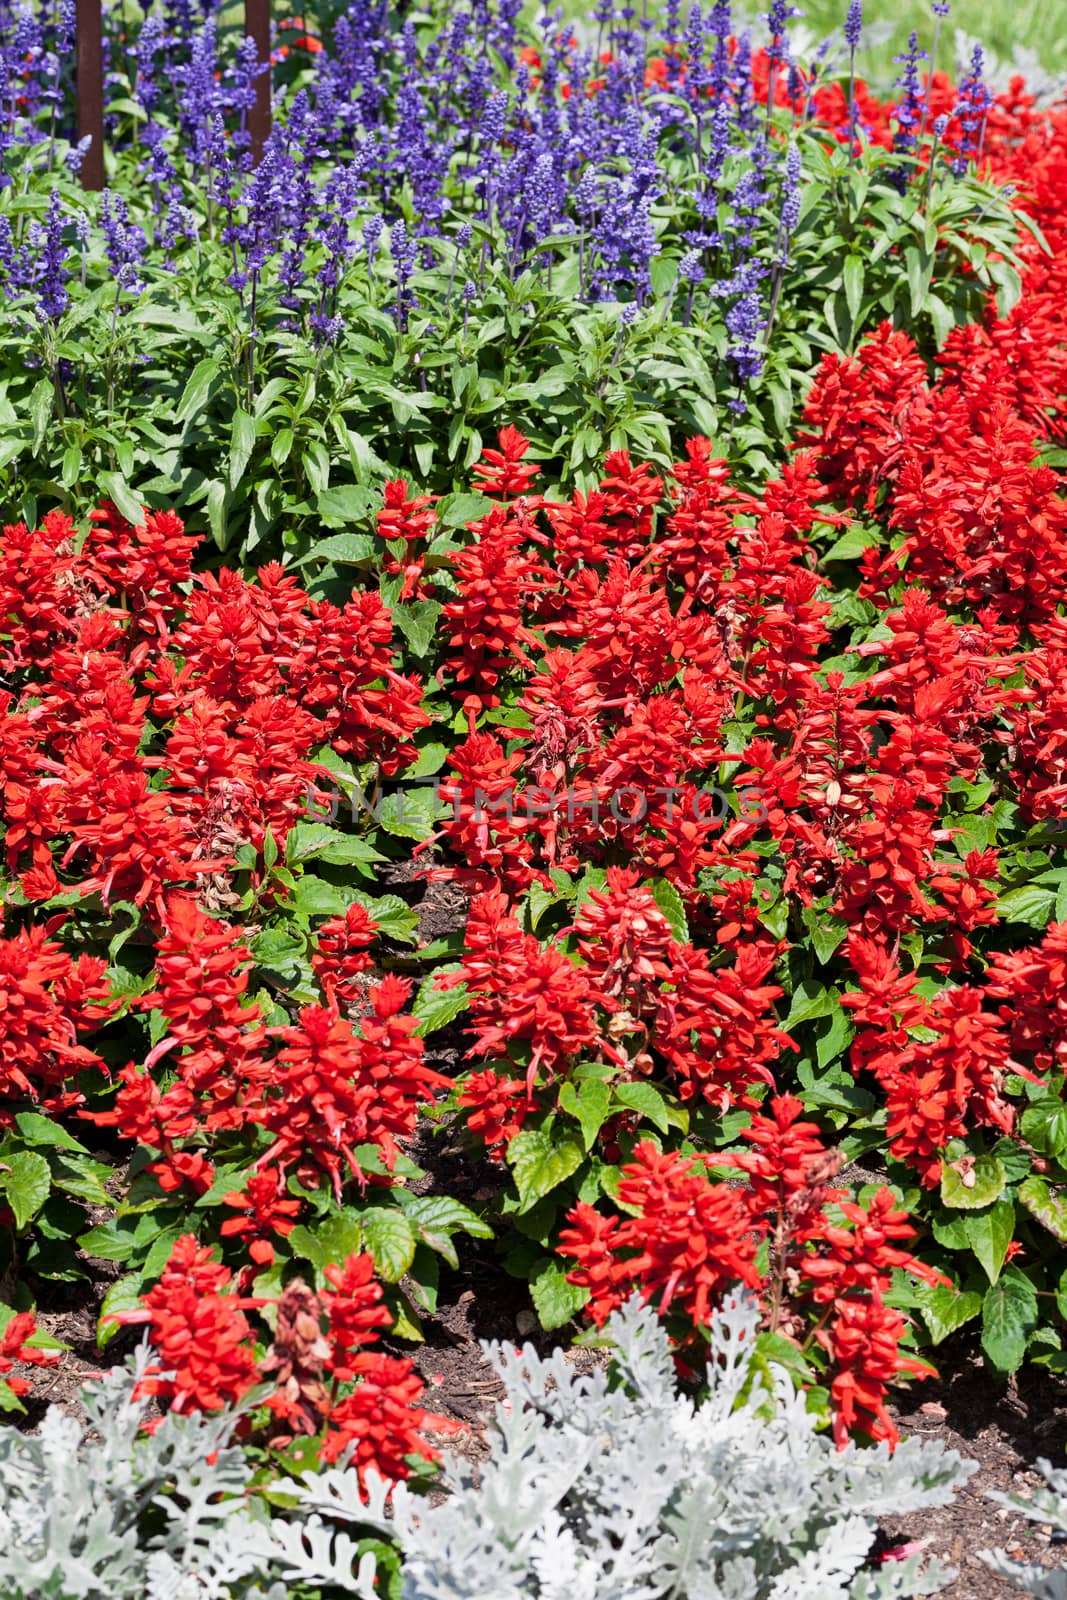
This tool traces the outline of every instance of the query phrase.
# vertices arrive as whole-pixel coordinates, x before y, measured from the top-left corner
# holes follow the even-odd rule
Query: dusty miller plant
[[[490,1458],[474,1467],[455,1457],[445,1467],[446,1502],[433,1506],[399,1486],[394,1490],[392,1530],[404,1558],[403,1600],[667,1600],[887,1600],[935,1593],[949,1574],[911,1559],[864,1570],[878,1516],[945,1503],[975,1467],[932,1441],[907,1440],[890,1456],[887,1447],[838,1451],[817,1429],[789,1375],[776,1367],[768,1377],[752,1368],[759,1314],[748,1296],[729,1299],[711,1330],[711,1390],[701,1404],[678,1394],[670,1346],[652,1310],[633,1301],[608,1322],[606,1336],[615,1347],[614,1367],[579,1374],[560,1351],[542,1359],[532,1347],[484,1346],[507,1391],[496,1413]],[[366,1522],[370,1508],[361,1503],[354,1473],[333,1468],[278,1485],[304,1508],[332,1521]]]
[[[1049,1525],[1067,1542],[1067,1470],[1054,1468],[1048,1460],[1042,1459],[1036,1463],[1048,1487],[1037,1490],[1030,1496],[989,1491],[988,1497],[1019,1512],[1031,1520]],[[1067,1568],[1061,1566],[1054,1568],[1013,1560],[1002,1550],[982,1553],[982,1559],[996,1572],[1019,1590],[1041,1600],[1067,1600]]]
[[[238,1415],[233,1410],[217,1417],[167,1415],[153,1434],[145,1434],[146,1402],[134,1399],[134,1389],[150,1357],[143,1346],[128,1370],[116,1369],[82,1390],[83,1421],[50,1407],[35,1436],[0,1427],[0,1594],[7,1600],[288,1600],[293,1592],[277,1572],[293,1563],[274,1529],[283,1527],[248,1490],[253,1468],[241,1447],[231,1441]],[[301,1575],[326,1584],[340,1575],[346,1585],[368,1583],[375,1564],[346,1533],[320,1529],[313,1515],[293,1530],[302,1543]]]
[[[701,1403],[678,1394],[670,1346],[652,1310],[634,1301],[608,1321],[604,1341],[614,1346],[613,1366],[579,1374],[564,1357],[496,1344],[483,1347],[505,1384],[488,1460],[475,1467],[457,1457],[445,1465],[446,1500],[436,1506],[401,1484],[361,1480],[346,1463],[272,1483],[273,1509],[251,1489],[252,1467],[233,1435],[238,1415],[167,1417],[152,1435],[142,1434],[146,1407],[132,1396],[148,1354],[83,1391],[84,1422],[50,1409],[36,1436],[0,1428],[0,1592],[6,1600],[283,1600],[294,1595],[378,1600],[395,1592],[393,1572],[375,1569],[387,1537],[403,1556],[402,1600],[884,1600],[935,1594],[948,1573],[912,1559],[865,1568],[878,1516],[944,1503],[975,1466],[931,1441],[907,1440],[891,1456],[886,1448],[833,1450],[785,1370],[753,1365],[759,1314],[750,1298],[730,1298],[711,1329],[710,1391]],[[1055,1600],[1063,1590],[1033,1590]]]

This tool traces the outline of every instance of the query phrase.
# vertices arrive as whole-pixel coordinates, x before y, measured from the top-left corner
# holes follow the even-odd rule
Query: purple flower
[[[844,36],[850,51],[853,55],[858,48],[861,40],[863,20],[862,0],[849,0],[848,10],[844,27]]]
[[[893,142],[894,152],[907,153],[915,149],[919,141],[917,130],[921,128],[926,96],[918,65],[927,58],[927,53],[919,48],[917,30],[911,30],[906,53],[893,59],[904,68],[895,85],[904,92],[895,108],[894,114],[897,126]],[[891,180],[902,194],[907,186],[909,170],[906,165],[891,173]]]
[[[63,239],[64,222],[59,194],[53,191],[44,223],[32,221],[27,228],[27,247],[22,261],[21,276],[25,284],[33,290],[37,298],[37,315],[42,322],[57,323],[69,304],[69,293],[66,287],[70,275],[66,268],[67,249]]]
[[[985,122],[992,100],[983,77],[984,58],[981,45],[975,43],[969,68],[959,84],[958,97],[954,114],[961,124],[962,135],[957,154],[952,163],[952,170],[956,176],[962,176],[971,160],[980,154]]]
[[[417,251],[415,241],[411,239],[403,219],[399,219],[390,227],[390,245],[397,285],[395,314],[398,326],[402,330],[406,329],[408,312],[418,303],[410,287],[410,280],[415,270]]]
[[[727,349],[727,359],[738,381],[739,394],[729,402],[730,410],[741,413],[747,408],[740,390],[760,375],[764,361],[764,353],[760,343],[765,324],[761,295],[750,291],[741,294],[727,311],[724,320],[731,342]]]
[[[802,167],[800,149],[796,142],[791,142],[786,155],[783,185],[783,195],[780,222],[781,232],[788,238],[795,230],[800,220],[801,200],[800,180]]]
[[[111,272],[117,287],[117,297],[123,292],[140,295],[145,286],[140,272],[147,243],[143,230],[130,222],[128,209],[125,200],[107,188],[102,195],[99,216],[99,225],[104,235],[106,251]]]

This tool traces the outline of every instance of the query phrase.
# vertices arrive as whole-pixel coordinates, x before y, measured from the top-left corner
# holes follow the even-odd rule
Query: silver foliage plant
[[[669,1343],[652,1310],[633,1301],[610,1319],[605,1332],[615,1347],[614,1369],[578,1373],[560,1351],[542,1359],[532,1347],[484,1346],[507,1394],[497,1410],[491,1456],[475,1467],[455,1457],[444,1468],[448,1499],[433,1507],[400,1486],[393,1494],[393,1531],[404,1557],[404,1600],[784,1600],[898,1600],[935,1593],[949,1574],[911,1559],[863,1571],[879,1516],[946,1503],[975,1466],[931,1441],[907,1440],[891,1456],[886,1448],[837,1450],[816,1427],[789,1375],[776,1367],[767,1388],[754,1379],[752,1361],[759,1315],[750,1296],[729,1298],[712,1327],[710,1394],[700,1405],[678,1394]],[[351,1473],[334,1469],[285,1484],[304,1507],[332,1520],[365,1518]]]
[[[1031,1520],[1049,1525],[1067,1542],[1067,1470],[1054,1468],[1048,1460],[1040,1459],[1037,1464],[1048,1485],[1029,1496],[989,1491],[988,1497],[1022,1514]],[[982,1553],[982,1560],[1017,1589],[1040,1600],[1067,1600],[1067,1568],[1061,1566],[1054,1568],[1013,1560],[1002,1550]]]
[[[652,1310],[631,1301],[604,1330],[615,1347],[613,1367],[580,1374],[559,1352],[542,1359],[532,1347],[484,1346],[507,1391],[496,1412],[490,1457],[474,1467],[456,1456],[444,1466],[444,1503],[435,1504],[399,1485],[371,1480],[362,1495],[355,1470],[342,1464],[272,1485],[293,1507],[280,1515],[249,1491],[250,1467],[232,1436],[236,1418],[168,1417],[153,1435],[140,1437],[143,1407],[131,1399],[138,1369],[113,1373],[85,1393],[87,1421],[80,1424],[52,1408],[36,1436],[0,1429],[0,1592],[6,1600],[282,1600],[294,1591],[380,1600],[387,1578],[375,1589],[375,1561],[364,1542],[371,1533],[396,1541],[403,1556],[403,1600],[901,1600],[935,1593],[949,1574],[911,1559],[864,1568],[879,1516],[946,1503],[975,1466],[931,1441],[907,1440],[891,1456],[886,1447],[835,1452],[785,1371],[753,1373],[758,1311],[748,1296],[728,1299],[711,1332],[711,1391],[700,1405],[677,1393],[669,1344]]]

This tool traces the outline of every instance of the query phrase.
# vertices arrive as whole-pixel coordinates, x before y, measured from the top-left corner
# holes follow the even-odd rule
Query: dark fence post
[[[245,34],[254,40],[257,48],[257,60],[264,69],[257,74],[255,81],[255,101],[248,114],[248,129],[251,140],[251,155],[253,164],[258,165],[271,131],[272,114],[271,97],[271,75],[270,0],[244,0]]]
[[[104,186],[104,147],[102,20],[102,0],[76,0],[76,83],[79,141],[89,137],[91,141],[80,170],[81,183],[88,190],[100,191]]]

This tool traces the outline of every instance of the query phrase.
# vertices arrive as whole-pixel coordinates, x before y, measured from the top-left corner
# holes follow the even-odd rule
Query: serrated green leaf
[[[20,1134],[27,1143],[39,1147],[51,1146],[87,1155],[87,1149],[64,1128],[50,1118],[39,1113],[23,1111],[16,1114],[15,1123]]]
[[[21,1230],[27,1225],[46,1202],[51,1188],[51,1170],[47,1160],[33,1151],[16,1151],[6,1155],[0,1163],[0,1191],[14,1215],[16,1229]]]
[[[438,969],[427,977],[420,986],[412,1006],[412,1011],[419,1022],[416,1032],[424,1037],[448,1024],[470,1006],[470,996],[465,983],[448,989],[437,988],[437,978],[446,973],[454,973],[463,969],[459,963]]]
[[[303,1224],[297,1224],[287,1236],[287,1243],[294,1256],[310,1261],[314,1267],[320,1270],[328,1264],[325,1251],[315,1231]]]
[[[454,1269],[460,1264],[451,1234],[462,1231],[472,1237],[490,1238],[494,1235],[491,1226],[462,1203],[447,1196],[424,1196],[402,1201],[404,1212],[422,1244],[446,1259]]]
[[[1050,919],[1056,896],[1055,889],[1035,884],[1026,884],[1008,891],[997,899],[997,911],[1001,920],[1011,923],[1020,923],[1043,930]]]
[[[507,1153],[507,1161],[512,1168],[520,1200],[520,1212],[528,1210],[564,1182],[581,1164],[583,1157],[581,1146],[573,1140],[565,1139],[557,1144],[545,1130],[522,1130],[511,1140]]]
[[[633,1081],[614,1085],[614,1103],[651,1122],[664,1134],[669,1133],[670,1121],[667,1105],[661,1092],[650,1083]]]
[[[971,1248],[992,1285],[996,1283],[1005,1260],[1008,1248],[1014,1236],[1015,1208],[1011,1198],[1001,1197],[989,1210],[968,1213],[963,1222]]]
[[[299,823],[292,828],[286,838],[286,862],[291,866],[310,859],[319,859],[335,865],[379,862],[385,858],[363,837],[341,833],[335,828],[323,823]]]
[[[333,487],[325,490],[316,497],[316,511],[324,526],[335,528],[347,527],[354,523],[365,522],[371,518],[379,502],[379,496],[371,489],[361,485],[348,484]],[[318,545],[315,551],[316,556],[322,557],[322,546]],[[344,559],[332,553],[327,559],[333,560]],[[373,555],[373,542],[368,537],[367,542]],[[325,544],[335,544],[335,540],[326,540]]]
[[[457,493],[442,500],[438,509],[439,522],[442,526],[448,528],[465,527],[487,515],[494,503],[489,497],[475,493]]]
[[[433,836],[441,806],[433,786],[407,786],[380,799],[376,808],[378,820],[383,830],[395,836],[422,842]]]
[[[1038,1303],[1035,1289],[1027,1277],[1017,1267],[1009,1266],[1001,1275],[997,1283],[988,1289],[984,1298],[982,1313],[982,1347],[989,1360],[1002,1372],[1011,1373],[1017,1370],[1025,1357],[1027,1341],[1039,1323]]]
[[[572,1082],[565,1083],[560,1090],[559,1101],[561,1108],[575,1117],[581,1127],[584,1147],[587,1152],[591,1149],[609,1113],[611,1094],[608,1084],[599,1078],[586,1078],[576,1085]]]
[[[589,1300],[589,1290],[567,1282],[567,1266],[550,1259],[543,1261],[531,1271],[529,1282],[531,1298],[543,1330],[547,1332],[556,1330],[571,1320]]]
[[[376,1273],[387,1282],[395,1283],[408,1271],[414,1258],[417,1241],[413,1227],[405,1212],[397,1208],[376,1207],[364,1212],[362,1218],[364,1240],[374,1260]]]
[[[1005,1170],[999,1159],[991,1155],[985,1154],[973,1158],[963,1157],[962,1169],[947,1160],[942,1164],[941,1199],[946,1207],[959,1210],[979,1210],[992,1204],[1002,1193],[1007,1181]]]
[[[983,1301],[981,1294],[971,1291],[963,1293],[946,1286],[921,1284],[916,1292],[920,1310],[934,1344],[938,1344],[958,1328],[979,1315],[982,1309]]]
[[[314,1230],[324,1266],[341,1265],[352,1255],[362,1252],[364,1241],[364,1212],[346,1208],[329,1214]]]
[[[96,1225],[80,1236],[77,1241],[78,1247],[88,1255],[100,1259],[121,1262],[128,1261],[136,1250],[134,1231],[127,1220],[120,1221],[113,1219]]]
[[[1062,1243],[1067,1243],[1067,1189],[1053,1190],[1046,1180],[1036,1175],[1031,1175],[1021,1183],[1017,1192],[1019,1200],[1040,1223]]]
[[[786,1032],[803,1022],[831,1015],[839,1002],[838,994],[815,980],[807,979],[798,984],[792,995],[789,1012],[782,1026]]]
[[[688,943],[689,939],[688,923],[684,903],[680,894],[676,887],[666,879],[656,879],[651,886],[652,897],[670,925],[673,936],[679,943]]]
[[[1067,1146],[1067,1103],[1059,1099],[1038,1101],[1029,1105],[1022,1111],[1019,1122],[1019,1130],[1023,1139],[1042,1156],[1057,1157]]]

